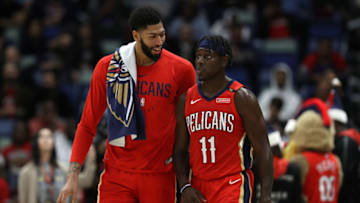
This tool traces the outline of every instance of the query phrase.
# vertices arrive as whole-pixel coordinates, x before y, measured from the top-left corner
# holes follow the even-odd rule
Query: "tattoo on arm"
[[[79,173],[81,168],[81,167],[80,163],[75,162],[71,162],[70,165],[69,173],[70,172],[71,173],[75,173],[73,172],[78,173]]]

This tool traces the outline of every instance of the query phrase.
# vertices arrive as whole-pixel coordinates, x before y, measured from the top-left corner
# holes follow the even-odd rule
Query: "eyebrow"
[[[159,32],[154,32],[144,33],[147,35],[153,35],[164,34],[165,32],[165,30],[163,30]]]

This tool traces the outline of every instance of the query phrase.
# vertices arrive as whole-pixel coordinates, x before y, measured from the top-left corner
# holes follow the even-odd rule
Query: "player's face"
[[[138,37],[138,41],[140,42],[143,53],[148,57],[154,61],[156,61],[160,58],[163,45],[165,41],[165,30],[162,23],[158,23],[160,24],[151,25],[147,26],[147,28],[143,30],[140,31]]]
[[[206,80],[211,79],[216,76],[222,71],[224,70],[222,57],[220,56],[215,52],[211,50],[203,48],[198,48],[195,54],[195,62],[196,70],[198,77],[199,80],[202,81]]]

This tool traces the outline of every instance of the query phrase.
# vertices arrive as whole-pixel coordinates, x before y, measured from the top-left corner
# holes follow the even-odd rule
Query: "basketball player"
[[[199,41],[195,56],[196,71],[198,75],[199,83],[190,88],[187,92],[180,97],[176,110],[177,118],[176,136],[174,150],[174,165],[180,187],[181,198],[184,203],[200,202],[217,203],[239,203],[251,203],[253,193],[253,172],[251,172],[253,157],[255,157],[259,170],[261,189],[260,203],[270,203],[273,175],[272,155],[267,136],[265,123],[256,98],[252,92],[240,83],[229,78],[225,74],[225,68],[231,64],[232,53],[228,42],[219,36],[206,36]],[[189,175],[190,167],[192,171],[191,179]]]
[[[67,196],[75,194],[77,188],[79,171],[96,133],[96,128],[106,109],[108,113],[107,117],[108,133],[107,146],[104,159],[104,170],[101,176],[98,188],[98,202],[105,203],[119,202],[124,203],[150,203],[159,202],[164,203],[175,202],[175,174],[173,170],[171,158],[175,134],[176,119],[175,112],[177,100],[185,91],[195,83],[195,70],[190,62],[162,48],[165,41],[165,31],[160,14],[150,7],[141,7],[133,11],[129,18],[129,22],[135,42],[121,47],[112,54],[104,57],[96,65],[92,78],[88,95],[81,120],[78,126],[72,150],[70,172],[67,182],[59,196],[58,203],[66,201]]]

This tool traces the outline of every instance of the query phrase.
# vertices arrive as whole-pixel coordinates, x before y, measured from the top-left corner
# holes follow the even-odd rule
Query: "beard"
[[[156,62],[157,61],[158,61],[161,55],[161,50],[159,54],[152,54],[151,52],[151,48],[146,45],[143,41],[144,40],[140,39],[140,42],[142,50],[146,56],[150,58],[151,59]]]

